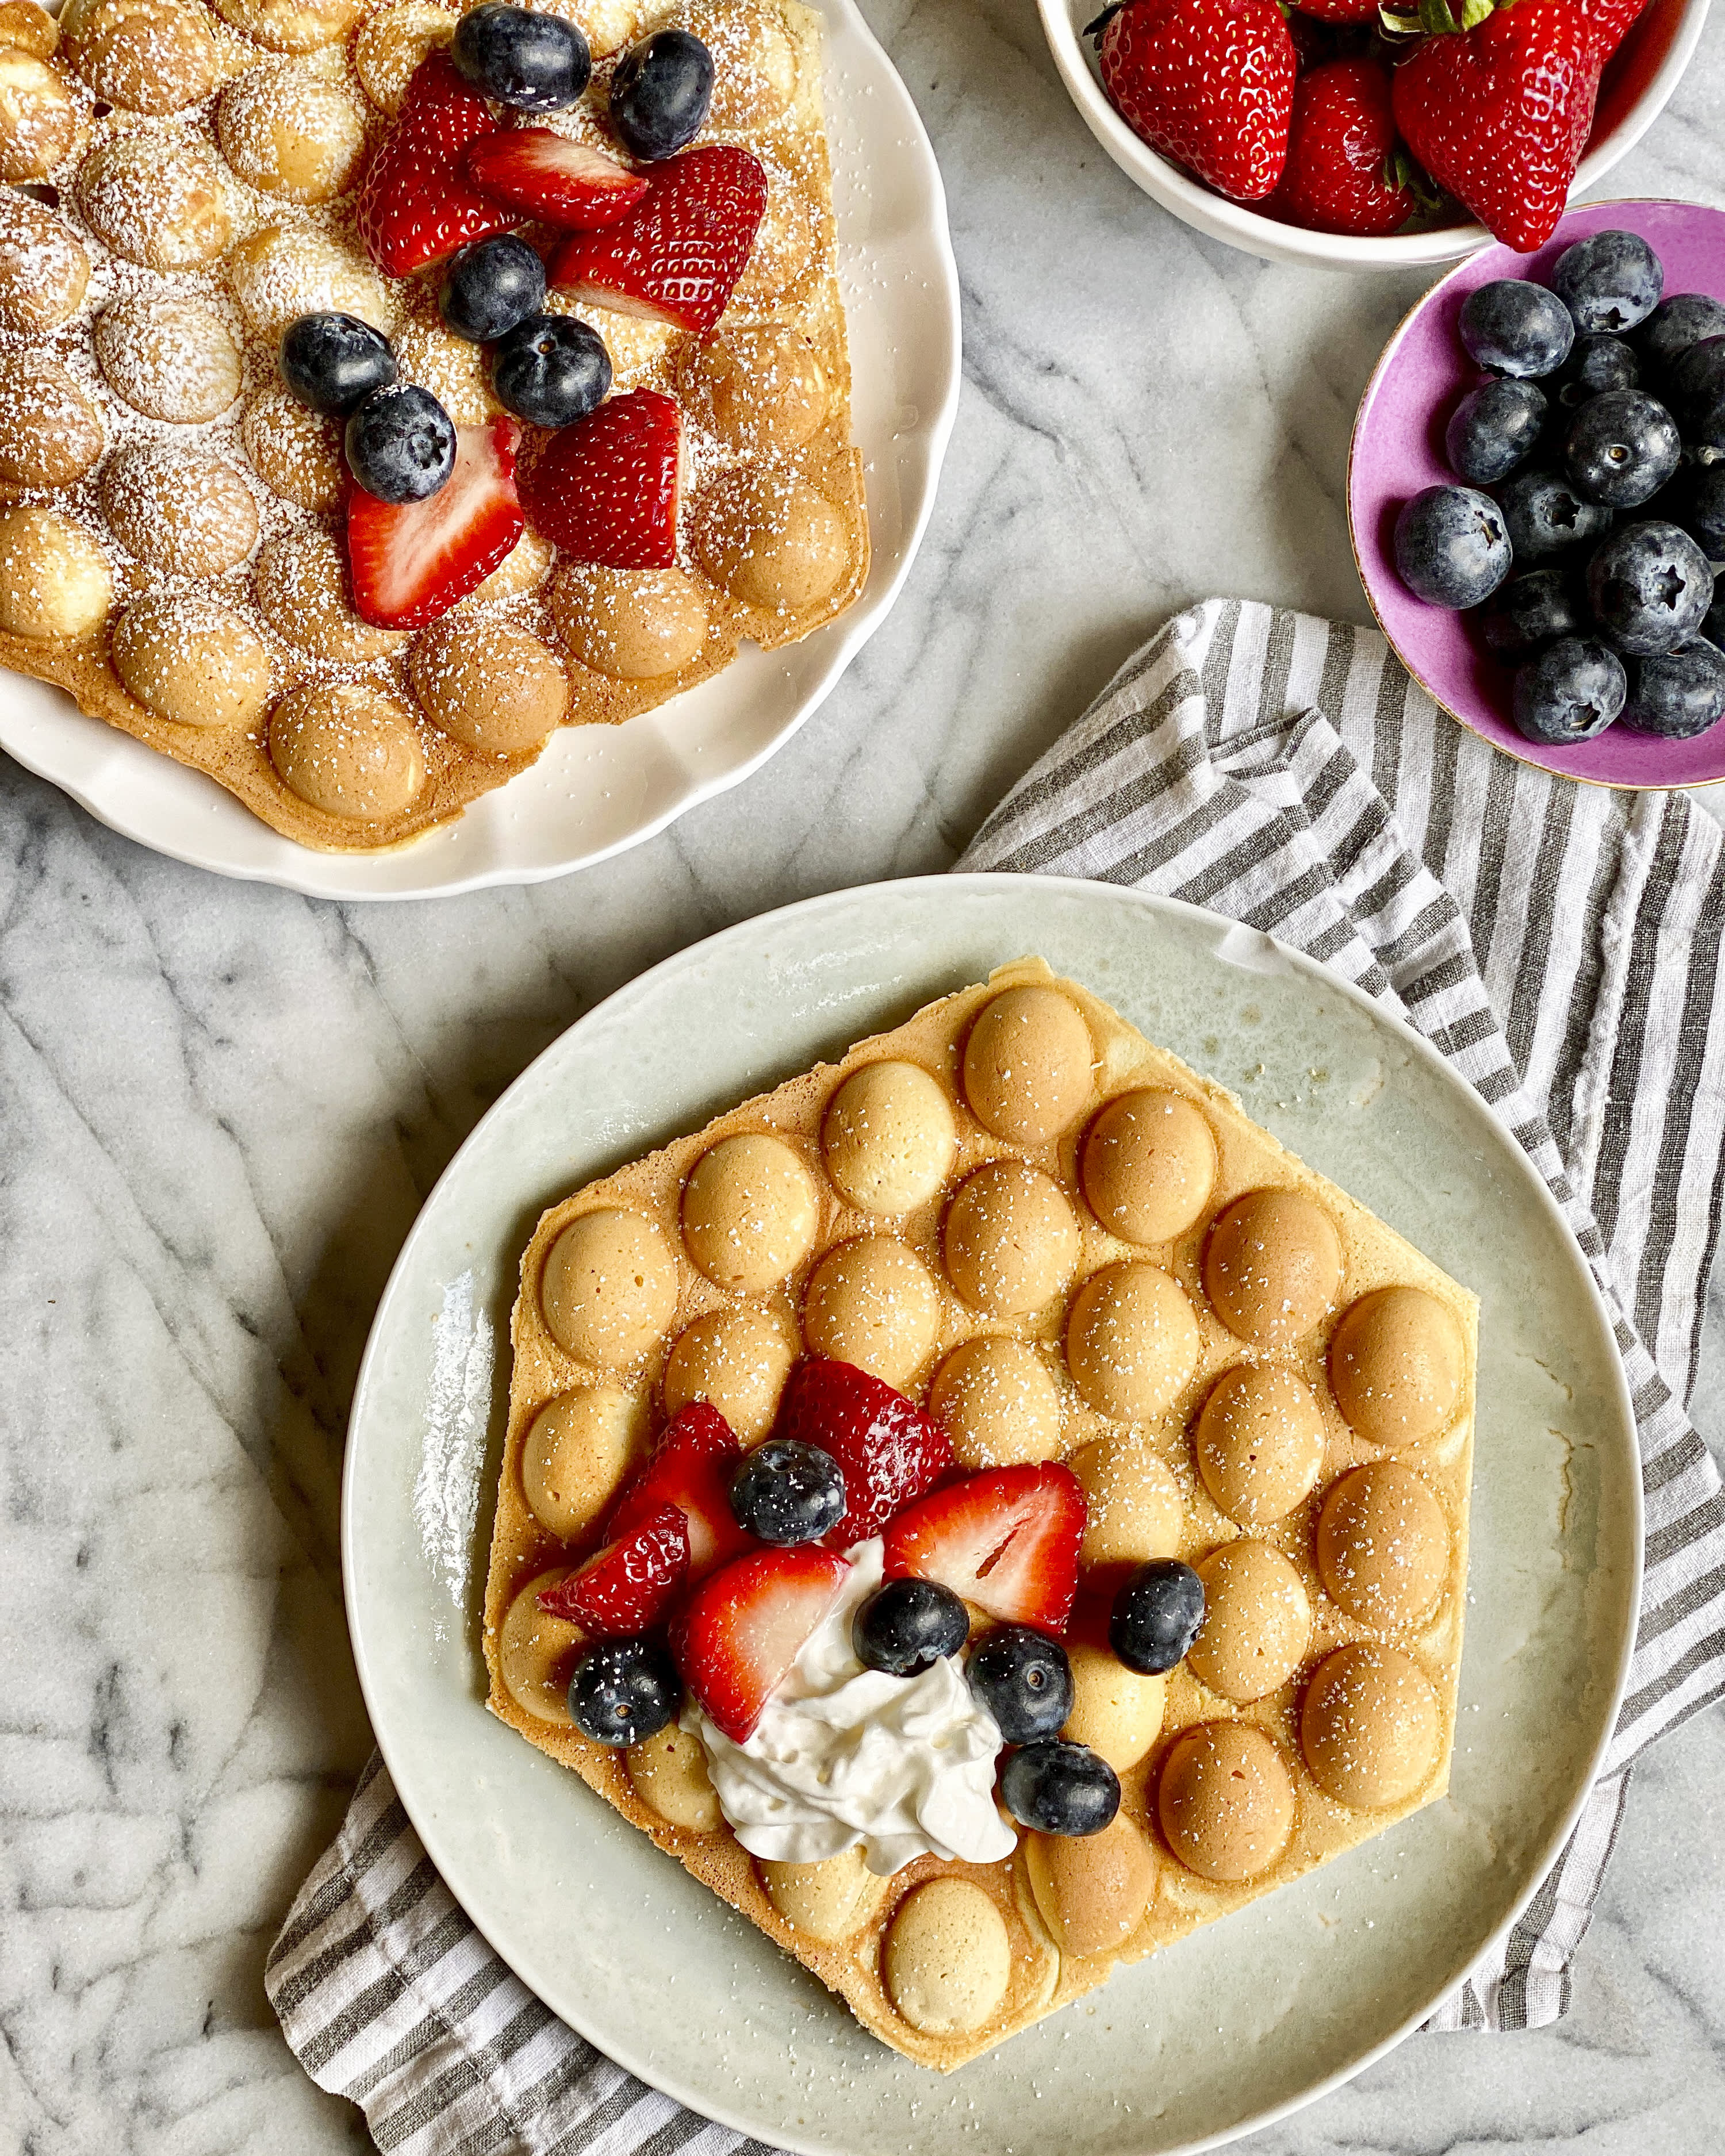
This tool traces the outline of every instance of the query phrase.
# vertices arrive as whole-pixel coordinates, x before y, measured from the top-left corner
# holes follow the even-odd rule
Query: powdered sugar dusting
[[[467,1270],[445,1287],[440,1312],[433,1324],[433,1363],[426,1399],[422,1456],[414,1486],[413,1510],[424,1555],[459,1613],[467,1609],[494,1360],[494,1334],[489,1318],[475,1302],[474,1275]]]

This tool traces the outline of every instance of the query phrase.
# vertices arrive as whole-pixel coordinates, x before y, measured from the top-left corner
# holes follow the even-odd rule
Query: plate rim
[[[290,851],[281,861],[214,861],[185,836],[167,840],[122,818],[120,806],[95,798],[110,757],[97,755],[90,770],[68,777],[29,742],[33,718],[12,721],[0,694],[0,751],[68,797],[102,826],[158,855],[236,882],[263,884],[339,903],[388,903],[457,896],[481,889],[536,886],[595,866],[660,834],[679,819],[747,781],[791,741],[830,696],[841,677],[891,613],[918,555],[939,494],[939,480],[957,418],[963,374],[961,292],[944,182],[931,138],[907,85],[855,0],[808,0],[818,13],[839,17],[870,53],[897,99],[897,118],[922,167],[920,226],[937,274],[927,287],[945,348],[945,377],[941,399],[920,432],[926,444],[926,475],[914,514],[906,524],[893,575],[872,599],[862,598],[814,635],[836,630],[826,665],[783,727],[759,749],[724,773],[696,780],[685,766],[685,789],[673,803],[614,839],[573,859],[524,867],[496,861],[464,875],[405,886],[359,891],[320,871],[331,860],[349,868],[369,860],[388,860],[404,849],[333,855],[275,834]],[[118,743],[153,757],[162,753],[79,710],[64,691],[6,670],[0,687],[14,680],[64,701],[56,718],[102,728],[114,741],[92,740],[111,752]],[[409,848],[453,827],[444,824],[420,834]],[[22,744],[11,737],[15,727],[26,736]]]
[[[1162,2150],[1159,2156],[1194,2156],[1275,2124],[1343,2087],[1399,2045],[1508,1936],[1566,1847],[1600,1774],[1629,1683],[1644,1585],[1645,1496],[1633,1404],[1610,1316],[1592,1267],[1543,1177],[1492,1107],[1442,1054],[1400,1015],[1297,947],[1201,906],[1153,891],[1083,878],[994,871],[952,871],[822,892],[732,924],[655,963],[581,1014],[521,1070],[466,1136],[429,1192],[393,1262],[377,1304],[358,1370],[344,1445],[339,1543],[344,1609],[357,1675],[375,1742],[408,1817],[449,1892],[517,1979],[533,1990],[503,1946],[459,1892],[438,1852],[437,1808],[404,1789],[375,1706],[357,1586],[355,1488],[362,1446],[357,1441],[373,1377],[393,1331],[391,1309],[427,1219],[465,1158],[530,1075],[582,1028],[609,1017],[621,1002],[680,968],[708,961],[718,948],[764,935],[788,919],[918,891],[937,901],[961,889],[1005,896],[1028,890],[1127,904],[1189,923],[1223,924],[1247,932],[1306,979],[1347,998],[1497,1128],[1514,1169],[1578,1261],[1592,1322],[1603,1335],[1620,1441],[1630,1470],[1630,1564],[1624,1604],[1630,1617],[1615,1645],[1615,1664],[1598,1739],[1558,1823],[1530,1864],[1533,1881],[1467,1962],[1389,2032],[1335,2072],[1250,2118]],[[796,2156],[833,2156],[834,2142],[800,2137],[793,2123],[767,2122],[665,2073],[648,2054],[624,2057],[589,2018],[552,2009],[570,2027],[639,2080],[701,2116]],[[848,2145],[845,2156],[869,2156],[860,2142]]]
[[[1362,393],[1350,434],[1344,483],[1348,542],[1361,588],[1375,624],[1396,660],[1415,685],[1444,715],[1467,730],[1492,751],[1546,775],[1604,791],[1630,794],[1670,792],[1675,786],[1687,793],[1725,784],[1725,767],[1712,777],[1673,780],[1609,779],[1569,770],[1535,753],[1536,744],[1498,740],[1441,698],[1404,654],[1383,613],[1361,553],[1355,489],[1356,461],[1367,418],[1385,377],[1416,322],[1435,305],[1458,276],[1476,266],[1480,254],[1502,244],[1486,237],[1486,244],[1455,262],[1409,307],[1386,341]],[[1707,213],[1719,219],[1722,243],[1725,244],[1725,208],[1671,196],[1636,197],[1571,202],[1564,214],[1652,208]]]

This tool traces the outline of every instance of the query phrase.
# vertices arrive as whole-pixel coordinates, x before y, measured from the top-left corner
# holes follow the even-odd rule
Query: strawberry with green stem
[[[1521,252],[1532,251],[1549,238],[1560,219],[1592,126],[1601,61],[1596,33],[1574,0],[1511,0],[1494,8],[1489,0],[1463,0],[1459,17],[1446,0],[1421,0],[1418,16],[1384,15],[1389,28],[1426,33],[1394,72],[1392,110],[1404,141],[1432,178],[1451,192],[1502,242]]]
[[[1305,229],[1356,236],[1384,236],[1399,231],[1425,206],[1418,174],[1398,137],[1393,114],[1391,80],[1386,67],[1366,59],[1333,59],[1301,74],[1296,87],[1287,158],[1280,182],[1262,205],[1266,213]]]

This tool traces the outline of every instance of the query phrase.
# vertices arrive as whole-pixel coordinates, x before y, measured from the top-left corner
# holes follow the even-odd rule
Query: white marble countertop
[[[1029,0],[874,0],[868,8],[925,116],[946,176],[965,305],[966,389],[932,530],[897,610],[819,715],[759,776],[631,855],[563,882],[429,904],[346,908],[213,879],[114,838],[46,784],[0,761],[0,2148],[36,2156],[325,2153],[369,2148],[357,2112],[316,2092],[285,2050],[261,1991],[264,1954],[297,1883],[334,1826],[369,1741],[342,1625],[336,1554],[341,1440],[356,1366],[387,1268],[432,1182],[479,1115],[532,1055],[598,998],[655,959],[729,922],[829,886],[945,868],[996,798],[1163,616],[1194,597],[1227,591],[1364,619],[1341,505],[1348,427],[1375,354],[1425,280],[1347,278],[1270,267],[1196,237],[1136,192],[1099,152],[1059,87]],[[1712,2151],[1725,2131],[1725,1851],[1717,1829],[1725,1718],[1716,1708],[1671,1738],[1641,1767],[1567,2022],[1536,2035],[1413,2039],[1343,2092],[1249,2144],[1264,2151]],[[1725,30],[1716,18],[1672,105],[1613,178],[1612,192],[1725,200]],[[1698,1411],[1716,1446],[1724,1440],[1725,1306],[1717,1291]]]

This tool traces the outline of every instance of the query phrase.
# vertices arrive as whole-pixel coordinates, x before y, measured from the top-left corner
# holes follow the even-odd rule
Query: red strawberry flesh
[[[465,179],[480,193],[526,216],[562,228],[590,229],[611,224],[623,218],[646,193],[650,183],[646,175],[631,172],[598,150],[568,139],[547,127],[506,129],[475,141],[465,158]]]
[[[672,1625],[671,1649],[687,1683],[716,1727],[738,1744],[748,1741],[768,1700],[788,1675],[799,1652],[835,1603],[851,1568],[844,1558],[814,1544],[762,1551],[737,1559],[713,1573],[694,1594]]]
[[[521,537],[525,525],[514,475],[520,429],[514,420],[501,418],[483,426],[458,428],[456,456],[451,476],[438,492],[419,501],[387,505],[355,485],[347,506],[347,537],[356,610],[365,621],[391,629],[414,630],[436,619],[476,588],[508,556]]]
[[[686,1405],[661,1434],[654,1451],[624,1485],[614,1505],[605,1531],[612,1542],[627,1537],[668,1505],[677,1508],[685,1518],[688,1543],[688,1578],[693,1584],[741,1553],[757,1548],[755,1539],[737,1524],[729,1502],[729,1486],[742,1455],[741,1447],[723,1416],[704,1400]]]
[[[688,1573],[691,1541],[685,1517],[677,1507],[665,1503],[620,1539],[608,1544],[557,1586],[538,1595],[538,1605],[551,1614],[580,1625],[595,1636],[625,1636],[645,1630],[665,1614]]]
[[[1078,1558],[1088,1510],[1084,1489],[1070,1470],[1055,1462],[984,1471],[937,1490],[898,1515],[886,1527],[884,1573],[888,1579],[912,1575],[937,1581],[998,1619],[1060,1632],[1070,1619],[1077,1585]]]
[[[463,176],[461,160],[470,144],[498,129],[490,106],[459,76],[446,53],[435,51],[421,64],[408,84],[398,117],[371,158],[361,184],[356,212],[359,234],[373,262],[388,275],[404,278],[437,262],[476,239],[512,228],[520,218],[469,187]]]
[[[598,233],[583,234],[567,242],[552,263],[551,285],[565,295],[665,322],[704,337],[723,313],[746,263],[766,207],[765,170],[750,152],[724,144],[685,152],[654,167],[648,192],[624,219]]]
[[[555,433],[524,481],[527,515],[535,529],[572,559],[619,569],[669,568],[675,562],[682,450],[680,410],[674,397],[644,388],[608,398],[586,418]]]
[[[846,1514],[829,1539],[841,1548],[878,1533],[894,1514],[927,1491],[954,1465],[947,1435],[924,1410],[878,1378],[841,1361],[817,1359],[803,1363],[792,1377],[781,1404],[775,1435],[818,1446],[837,1461],[844,1475],[848,1502]]]

